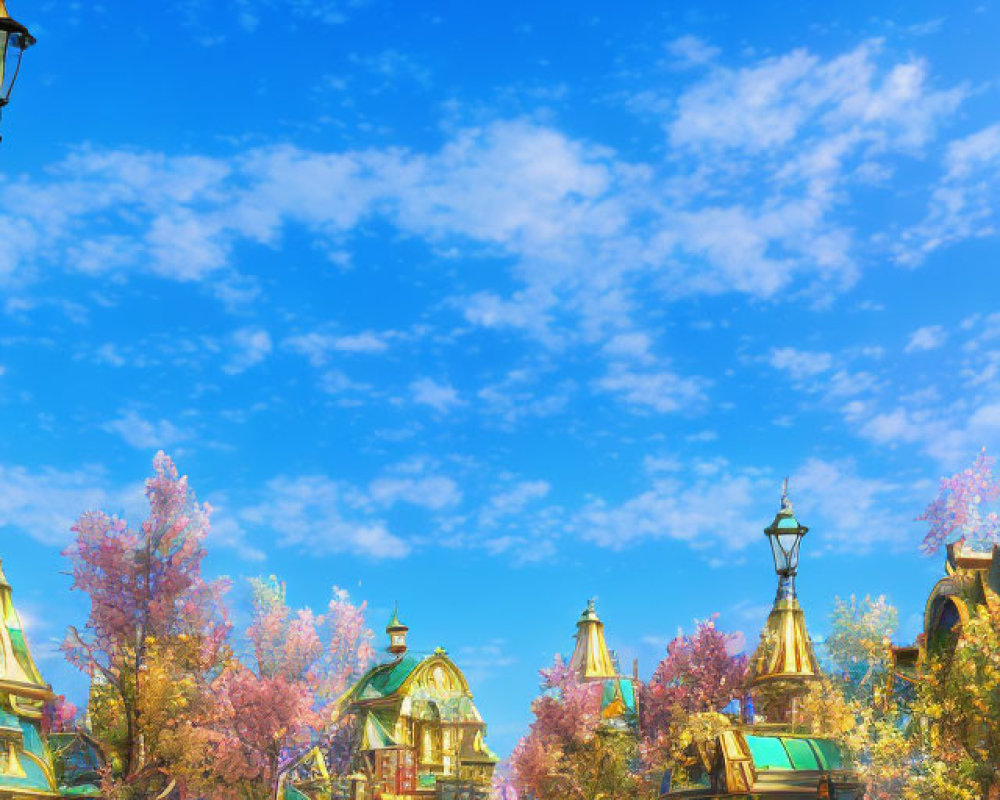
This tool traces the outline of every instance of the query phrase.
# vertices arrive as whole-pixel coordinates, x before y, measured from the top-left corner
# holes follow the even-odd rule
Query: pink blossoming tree
[[[185,476],[181,478],[171,459],[160,451],[153,460],[154,473],[144,486],[150,514],[137,528],[102,511],[85,511],[73,527],[77,539],[65,552],[72,565],[73,589],[88,594],[91,610],[83,631],[71,628],[62,648],[71,662],[91,676],[95,688],[91,715],[109,747],[123,784],[130,785],[167,766],[166,744],[169,731],[183,726],[193,699],[225,660],[229,626],[221,599],[229,585],[224,581],[208,581],[202,576],[203,543],[209,529],[210,508],[197,502]]]
[[[372,633],[364,624],[364,606],[353,606],[346,592],[335,588],[326,615],[316,616],[307,609],[293,611],[287,602],[285,586],[273,578],[252,580],[252,621],[246,632],[250,652],[245,659],[231,662],[213,685],[214,705],[205,726],[212,731],[213,745],[207,776],[211,785],[202,789],[213,796],[265,800],[278,797],[285,772],[314,745],[329,751],[341,734],[334,702],[373,659]]]
[[[631,736],[620,734],[603,735],[601,708],[602,682],[582,682],[558,655],[552,667],[542,671],[542,692],[531,705],[535,718],[529,732],[516,746],[510,762],[510,782],[519,795],[537,800],[589,800],[594,797],[615,798],[637,798],[637,780],[628,768],[635,749]]]
[[[733,651],[741,649],[743,637],[739,634],[727,634],[717,628],[713,620],[699,621],[693,634],[678,636],[668,644],[666,656],[657,667],[649,683],[642,688],[640,705],[642,738],[641,751],[647,772],[655,778],[666,768],[676,767],[688,746],[713,737],[716,732],[728,723],[720,713],[732,700],[743,697],[746,683],[747,658]]]
[[[1000,481],[994,476],[993,467],[996,459],[988,456],[985,447],[970,467],[947,478],[942,478],[938,495],[916,520],[928,522],[929,527],[921,548],[930,556],[947,544],[959,540],[967,541],[974,547],[992,546],[1000,540],[1000,517],[996,510],[989,510],[989,505],[1000,499]]]

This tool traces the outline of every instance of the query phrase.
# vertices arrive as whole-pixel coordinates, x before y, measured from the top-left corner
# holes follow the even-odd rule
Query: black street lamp
[[[765,531],[771,545],[775,569],[780,579],[779,586],[779,595],[794,595],[794,576],[796,575],[801,541],[808,529],[797,521],[788,496],[788,482],[787,477],[784,482],[780,509],[773,522]]]
[[[6,8],[5,0],[0,0],[0,112],[9,103],[12,92],[20,70],[21,62],[25,50],[37,41],[25,26],[11,18]]]

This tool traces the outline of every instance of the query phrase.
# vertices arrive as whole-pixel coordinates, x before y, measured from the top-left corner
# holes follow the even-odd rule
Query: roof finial
[[[596,613],[596,597],[592,597],[588,599],[588,605],[587,609],[589,613],[594,614]]]
[[[781,511],[791,513],[793,511],[791,502],[788,496],[788,489],[789,479],[787,475],[784,479],[783,484],[781,502]]]
[[[391,618],[387,626],[387,631],[401,629],[406,629],[406,626],[399,620],[398,613],[398,600],[394,604],[394,610]]]

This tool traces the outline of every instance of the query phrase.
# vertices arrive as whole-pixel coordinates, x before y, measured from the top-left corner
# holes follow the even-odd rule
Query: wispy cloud
[[[707,381],[699,378],[683,376],[669,370],[649,371],[636,371],[623,364],[612,364],[606,374],[595,382],[596,388],[620,396],[624,402],[640,410],[651,410],[662,413],[668,413],[695,408],[704,401]]]
[[[278,545],[302,548],[318,555],[349,553],[381,559],[404,558],[411,550],[410,544],[390,531],[384,521],[363,513],[364,498],[353,487],[320,475],[291,477],[281,476],[268,481],[258,504],[242,509],[239,515],[244,524],[267,527],[279,533]]]
[[[273,348],[271,337],[266,330],[250,328],[244,328],[234,332],[231,338],[232,348],[229,359],[223,367],[223,371],[231,375],[239,374],[264,361],[271,353]]]
[[[926,351],[936,349],[943,345],[947,338],[947,334],[943,326],[937,325],[932,325],[919,328],[912,333],[906,348],[906,352]]]
[[[168,449],[191,438],[193,434],[190,430],[180,428],[167,419],[155,420],[148,420],[141,416],[134,410],[124,411],[119,417],[105,423],[102,427],[105,431],[118,435],[131,447],[144,450]]]
[[[410,389],[414,403],[428,406],[441,413],[447,413],[464,404],[456,389],[448,383],[441,382],[426,377],[413,381],[410,385]]]
[[[141,486],[115,487],[103,469],[94,467],[66,470],[47,468],[31,469],[20,465],[0,464],[0,480],[6,488],[0,495],[0,527],[11,529],[47,545],[65,546],[69,543],[73,535],[70,529],[83,511],[100,509],[115,513],[141,508],[142,494]]]
[[[365,331],[355,334],[342,334],[338,335],[314,332],[288,337],[283,344],[290,349],[305,355],[314,366],[321,366],[327,363],[333,354],[377,354],[385,352],[389,347],[387,334],[370,331]]]

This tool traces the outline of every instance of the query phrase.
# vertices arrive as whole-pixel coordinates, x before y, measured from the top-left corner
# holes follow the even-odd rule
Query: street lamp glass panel
[[[801,532],[795,529],[787,531],[780,531],[771,535],[771,542],[776,571],[780,574],[784,573],[789,574],[797,570],[799,544],[802,536]]]

